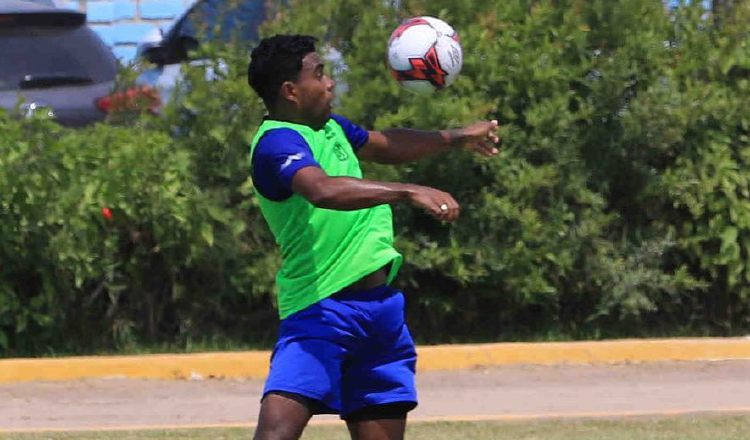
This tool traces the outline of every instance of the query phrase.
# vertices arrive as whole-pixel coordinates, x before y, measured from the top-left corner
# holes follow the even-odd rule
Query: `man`
[[[404,322],[404,294],[389,286],[401,265],[402,257],[393,247],[392,217],[389,204],[405,202],[422,209],[440,221],[452,222],[459,216],[459,205],[450,194],[433,188],[408,184],[363,180],[358,160],[395,164],[416,160],[431,154],[467,146],[489,157],[497,154],[497,121],[483,122],[459,130],[425,131],[402,129],[369,132],[332,112],[334,81],[325,73],[323,61],[315,51],[313,36],[279,35],[261,41],[252,53],[248,70],[249,83],[263,100],[268,112],[251,145],[252,172],[260,207],[281,249],[282,265],[277,275],[279,313],[282,320],[262,401],[255,440],[298,439],[312,415],[320,413],[341,414],[354,440],[403,439],[407,412],[417,405],[414,379],[416,356],[413,341]]]

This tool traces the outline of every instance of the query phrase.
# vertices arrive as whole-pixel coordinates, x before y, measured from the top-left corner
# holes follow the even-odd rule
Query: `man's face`
[[[302,69],[295,84],[297,91],[297,103],[300,110],[313,127],[317,129],[322,128],[330,117],[332,109],[332,102],[334,98],[334,89],[335,83],[327,74],[324,70],[324,65],[321,59],[317,53],[311,52],[306,55],[302,61]]]

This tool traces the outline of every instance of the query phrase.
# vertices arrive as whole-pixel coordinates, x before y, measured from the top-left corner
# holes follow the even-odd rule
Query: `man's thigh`
[[[282,393],[272,393],[268,394],[263,398],[257,428],[254,436],[254,440],[296,440],[300,438],[304,429],[313,413],[310,407],[299,397]]]
[[[353,440],[403,440],[405,431],[407,413],[410,409],[409,404],[396,404],[382,405],[369,407],[352,414],[347,419],[347,426]]]

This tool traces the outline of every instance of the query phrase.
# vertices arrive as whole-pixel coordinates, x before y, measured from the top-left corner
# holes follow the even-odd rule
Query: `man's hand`
[[[357,151],[357,156],[362,160],[385,164],[396,164],[412,162],[437,153],[445,152],[459,147],[473,150],[485,156],[495,156],[500,152],[496,146],[500,140],[498,134],[498,124],[496,120],[477,123],[464,128],[435,131],[425,131],[409,129],[390,129],[383,131],[370,131],[368,142]]]
[[[499,143],[500,139],[498,135],[498,123],[496,119],[491,121],[479,122],[464,128],[455,130],[450,130],[448,134],[452,143],[461,147],[471,150],[488,157],[497,155],[499,151],[496,145]]]
[[[408,185],[409,199],[410,203],[414,206],[423,209],[426,213],[439,220],[447,222],[453,222],[459,217],[460,209],[458,202],[448,193],[429,187],[417,185]]]

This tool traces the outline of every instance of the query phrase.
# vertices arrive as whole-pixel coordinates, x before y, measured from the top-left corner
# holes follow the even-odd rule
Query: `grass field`
[[[587,440],[601,439],[614,440],[750,440],[750,415],[739,416],[692,416],[649,418],[634,418],[599,420],[562,420],[519,422],[456,422],[413,423],[408,427],[407,440],[560,440],[564,439]],[[0,434],[0,439],[7,440],[143,440],[147,439],[162,440],[229,440],[250,439],[251,429],[229,429],[202,429],[159,431],[118,431],[51,433]],[[343,426],[310,426],[303,437],[304,440],[348,440],[349,436]]]

